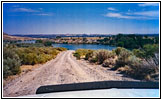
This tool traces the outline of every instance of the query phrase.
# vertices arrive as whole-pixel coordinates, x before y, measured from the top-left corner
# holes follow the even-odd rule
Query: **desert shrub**
[[[126,58],[124,64],[125,62],[125,64],[117,68],[117,70],[129,76],[137,79],[146,80],[155,80],[153,79],[157,78],[158,75],[157,74],[159,70],[158,67],[154,67],[149,64],[149,63],[145,61],[140,59],[134,55],[130,55],[127,59]]]
[[[16,46],[19,47],[44,47],[44,44],[40,43],[17,43]]]
[[[77,49],[74,54],[75,57],[77,57],[77,59],[83,58],[87,58],[89,56],[86,57],[87,54],[92,52],[94,50],[84,49]]]
[[[19,74],[21,70],[20,69],[21,61],[19,57],[15,52],[14,49],[8,47],[4,47],[3,54],[3,77],[6,78],[11,75]]]
[[[150,58],[155,56],[155,53],[159,53],[159,46],[156,44],[152,45],[148,44],[147,45],[143,45],[145,46],[141,49],[134,49],[133,52],[137,57],[144,58]]]
[[[42,63],[41,64],[46,62],[45,54],[43,54],[45,53],[41,54],[37,56],[38,62],[38,63]]]
[[[24,54],[22,61],[22,63],[28,65],[32,65],[37,64],[37,55],[34,53],[27,53],[29,54]]]
[[[102,66],[106,67],[110,67],[111,69],[115,64],[115,60],[111,58],[110,59],[106,59],[103,63]]]
[[[122,49],[120,52],[120,53],[116,62],[116,66],[114,68],[116,69],[120,67],[122,67],[128,64],[129,60],[127,59],[134,54],[130,51],[126,49]]]
[[[99,60],[95,57],[93,57],[88,60],[92,63],[95,63]]]
[[[48,62],[47,61],[52,59],[55,58],[58,53],[62,51],[57,50],[59,49],[57,48],[58,49],[51,47],[30,47],[26,48],[19,48],[15,51],[17,51],[17,53],[22,60],[22,64],[30,64],[28,65],[32,64],[30,65],[42,63]],[[62,48],[61,48],[61,50],[66,50]]]
[[[152,66],[159,66],[159,45],[157,44],[152,44],[154,45],[148,44],[146,46],[145,44],[143,49],[144,55],[145,56],[141,58],[143,58]]]
[[[80,59],[80,54],[76,53],[72,54],[78,59]]]
[[[133,54],[136,56],[141,58],[144,57],[144,52],[142,50],[138,49],[133,49]]]
[[[142,63],[132,65],[130,66],[131,70],[127,71],[126,74],[137,79],[151,80],[157,78],[153,76],[155,75],[155,74],[159,72],[159,68],[157,67],[153,67],[148,64],[144,63],[146,62],[140,62]]]
[[[126,65],[124,66],[117,69],[117,70],[121,72],[119,73],[127,74],[128,76],[131,71],[132,73],[132,70],[130,66]]]
[[[8,45],[4,45],[3,54],[3,68],[4,78],[6,78],[10,75],[14,75],[20,73],[21,69],[20,71],[20,66],[23,64],[32,65],[42,63],[44,63],[56,57],[57,54],[62,51],[66,50],[65,48],[61,48],[45,47],[17,47],[14,45],[10,45],[6,44]]]
[[[120,53],[124,48],[120,47],[118,47],[114,50],[112,51],[115,51],[116,55],[119,55]]]
[[[145,60],[146,61],[152,66],[159,66],[159,45],[157,44],[152,44],[154,45],[148,44],[146,45],[144,45],[144,47],[140,49],[134,49],[133,52],[136,56],[140,58]]]
[[[98,63],[101,64],[105,61],[104,60],[108,59],[109,58],[114,58],[115,56],[116,55],[112,52],[108,50],[95,50],[97,51],[93,52],[93,57],[91,58],[96,58]]]
[[[88,59],[92,58],[94,50],[88,50],[87,54],[85,56],[85,60],[90,60]]]
[[[149,58],[150,57],[154,57],[155,55],[153,54],[158,53],[159,53],[159,45],[157,44],[152,44],[154,45],[148,44],[146,46],[145,44],[143,48],[145,55],[145,57]]]
[[[88,50],[89,49],[79,49],[75,51],[79,54],[81,55],[79,56],[85,56],[87,54]]]
[[[120,71],[123,72],[127,74],[128,75],[132,75],[129,73],[133,73],[135,67],[136,69],[138,65],[139,66],[141,63],[140,59],[133,55],[131,55],[126,59],[125,59],[124,63],[125,64],[119,67],[118,66],[118,70],[122,70]]]
[[[57,49],[55,50],[64,51],[68,49],[62,47],[58,47],[54,49]]]
[[[131,55],[131,57],[130,55],[126,61],[127,65],[131,65],[129,66],[133,65],[137,65],[141,63],[141,60],[134,55]]]

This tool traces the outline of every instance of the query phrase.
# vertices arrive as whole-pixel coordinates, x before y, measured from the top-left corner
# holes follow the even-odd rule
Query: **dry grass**
[[[40,66],[40,64],[35,64],[37,65],[24,65],[20,66],[21,70],[21,72],[27,72],[32,70]]]

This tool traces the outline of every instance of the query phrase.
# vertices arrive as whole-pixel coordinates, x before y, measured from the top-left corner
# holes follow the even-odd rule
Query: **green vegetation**
[[[96,50],[93,54],[93,58],[97,59],[97,63],[101,64],[107,59],[116,57],[114,56],[116,55],[112,52],[108,50],[103,50],[105,49],[101,50]]]
[[[55,49],[59,51],[66,51],[68,49],[61,47],[56,47]]]
[[[43,41],[41,40],[36,40],[36,43],[43,43]]]
[[[56,57],[57,54],[62,51],[66,50],[65,48],[61,48],[45,47],[17,47],[16,45],[12,45],[6,44],[8,45],[4,45],[3,52],[3,68],[4,78],[6,78],[11,75],[19,74],[21,72],[20,67],[20,66],[25,64],[30,65],[39,64],[44,63]]]
[[[101,65],[104,67],[114,68],[112,67],[114,66],[116,62],[115,59],[109,58],[111,59],[108,59],[104,60],[103,64]]]
[[[46,46],[52,46],[52,42],[50,41],[45,41],[44,44]]]
[[[3,77],[6,78],[11,75],[19,74],[20,73],[20,69],[21,61],[19,57],[16,53],[16,52],[13,48],[15,47],[13,46],[7,46],[9,47],[4,47],[3,50]]]
[[[145,60],[146,61],[151,65],[154,66],[158,66],[159,64],[159,45],[157,44],[152,44],[154,45],[146,44],[148,45],[144,45],[143,49],[134,49],[133,52],[136,56],[140,58]]]
[[[85,49],[77,49],[75,53],[74,52],[74,56],[78,59],[83,58],[88,59],[88,55],[86,57],[86,54],[90,54],[92,51],[93,53],[93,50]]]
[[[129,59],[128,61],[129,57],[133,56],[132,52],[126,49],[122,48],[121,49],[121,50],[118,56],[118,59],[117,59],[115,68],[117,69],[119,67],[126,65],[129,61]]]
[[[54,58],[55,58],[55,56],[60,52],[56,49],[51,47],[50,48],[46,47],[38,47],[40,48],[36,47],[31,47],[27,48],[17,48],[17,51],[16,49],[18,56],[19,54],[20,59],[22,59],[22,63],[21,61],[22,64],[32,65],[40,63],[45,63],[45,62]]]
[[[130,76],[138,79],[153,80],[157,78],[158,77],[159,67],[158,65],[154,65],[150,63],[151,59],[150,59],[149,63],[146,59],[149,59],[145,56],[142,56],[145,58],[140,58],[134,55],[135,54],[130,51],[125,50],[123,49],[125,53],[120,52],[122,53],[120,53],[116,62],[116,66],[113,68],[117,69],[123,73],[124,73]],[[147,48],[141,50],[144,52],[148,52],[146,51],[150,49],[150,48],[145,49]],[[133,50],[134,52],[137,51],[136,53],[139,52],[137,53],[141,52],[140,53],[142,52],[138,50]],[[144,48],[146,46],[145,44]],[[156,52],[151,52],[154,53]],[[153,57],[152,55],[151,58]],[[156,61],[158,62],[157,59]]]
[[[130,34],[128,35],[121,34],[119,34],[114,36],[108,37],[103,38],[105,39],[101,39],[97,40],[99,44],[105,44],[113,46],[122,47],[129,49],[135,49],[142,48],[145,46],[143,45],[150,44],[157,44],[159,43],[159,39],[160,38],[156,37],[151,36],[153,37],[143,36],[131,34],[133,35]]]
[[[18,47],[43,47],[44,45],[45,44],[39,43],[13,43]]]
[[[53,42],[49,40],[36,40],[35,43],[21,43],[21,40],[13,40],[15,41],[9,40],[3,40],[3,43],[6,44],[13,44],[19,47],[39,47],[48,46],[46,47],[52,46],[52,44]],[[18,44],[18,42],[19,42],[19,43]]]
[[[121,72],[122,73],[134,78],[144,80],[154,81],[158,80],[159,70],[159,57],[158,59],[159,52],[159,48],[158,44],[146,44],[148,45],[144,45],[143,48],[139,49],[134,49],[131,51],[127,49],[120,47],[116,48],[116,49],[111,51],[107,50],[96,50],[78,49],[74,54],[74,56],[78,57],[79,59],[82,58],[89,61],[97,64],[101,64],[102,66],[111,68],[113,70],[117,70]]]

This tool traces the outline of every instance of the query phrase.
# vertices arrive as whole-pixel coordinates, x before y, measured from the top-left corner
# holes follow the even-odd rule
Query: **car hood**
[[[107,89],[91,90],[87,90],[77,91],[61,92],[49,93],[39,94],[24,96],[22,97],[47,97],[51,98],[49,97],[56,98],[109,98],[113,97],[111,98],[126,97],[130,97],[134,98],[134,97],[136,98],[141,97],[139,98],[144,97],[150,97],[148,98],[153,97],[153,98],[157,97],[158,99],[159,95],[159,89],[118,89],[112,88],[114,89]]]

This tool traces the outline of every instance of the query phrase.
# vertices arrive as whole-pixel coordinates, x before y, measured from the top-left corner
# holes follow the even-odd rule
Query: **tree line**
[[[135,49],[142,48],[145,46],[143,45],[150,44],[159,44],[159,37],[155,36],[143,36],[132,34],[127,35],[121,34],[117,34],[119,35],[115,35],[110,37],[105,37],[107,38],[97,40],[99,44],[105,44],[118,47],[123,47],[129,49]]]

